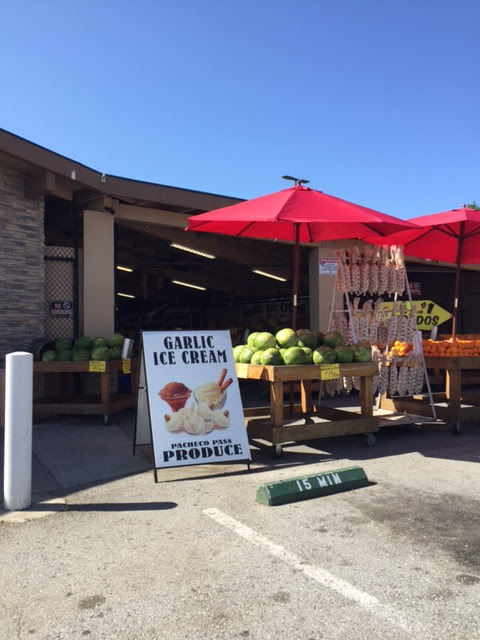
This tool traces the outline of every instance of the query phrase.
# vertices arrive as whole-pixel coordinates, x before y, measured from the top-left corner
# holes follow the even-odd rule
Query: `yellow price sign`
[[[416,310],[416,328],[422,331],[429,331],[433,328],[445,322],[452,317],[452,314],[442,308],[431,300],[416,300],[412,302]],[[377,319],[380,321],[388,320],[392,313],[394,302],[384,302],[380,304],[377,314]],[[411,306],[409,301],[405,303],[407,309],[407,313],[409,313]]]
[[[452,314],[442,308],[438,305],[431,301],[428,300],[424,301],[414,302],[419,306],[416,317],[416,325],[418,330],[425,331],[429,331],[433,328],[436,327],[445,322],[452,317]]]
[[[101,373],[106,371],[106,361],[89,361],[89,372],[99,372]]]
[[[320,365],[320,380],[329,380],[338,379],[340,376],[340,368],[338,363],[334,364],[328,364]]]
[[[130,374],[131,372],[131,365],[130,358],[123,358],[122,361],[122,373],[125,374]]]

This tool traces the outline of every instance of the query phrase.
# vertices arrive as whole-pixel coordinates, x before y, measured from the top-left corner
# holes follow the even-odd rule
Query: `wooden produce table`
[[[461,422],[480,419],[480,395],[467,393],[462,390],[462,372],[478,370],[480,374],[480,356],[466,356],[444,357],[425,356],[425,364],[427,369],[432,369],[444,372],[444,378],[445,390],[440,393],[434,393],[433,397],[435,409],[438,418],[450,424],[453,433],[460,434]],[[382,398],[381,403],[382,408],[400,412],[413,413],[424,416],[432,416],[432,410],[428,396],[420,395],[416,396],[407,396],[396,398]]]
[[[339,364],[340,376],[345,377],[356,376],[360,377],[360,413],[324,406],[312,406],[312,382],[320,379],[320,365],[295,365],[267,366],[236,363],[236,374],[239,379],[262,380],[270,383],[270,407],[244,408],[245,422],[250,438],[259,438],[271,443],[275,455],[280,456],[282,452],[282,443],[302,441],[336,436],[362,433],[367,434],[367,444],[374,444],[376,438],[371,433],[379,430],[379,418],[373,416],[372,377],[377,372],[377,365],[372,362],[360,363]],[[292,405],[284,403],[284,384],[298,381],[300,385],[300,404]]]
[[[138,359],[130,359],[131,378],[130,392],[122,394],[112,390],[112,375],[116,372],[123,372],[123,359],[105,361],[105,372],[92,372],[90,361],[78,362],[33,362],[33,374],[44,374],[46,378],[46,383],[48,387],[48,377],[53,374],[58,374],[60,389],[59,395],[47,396],[34,400],[33,407],[33,415],[58,414],[66,415],[73,414],[98,414],[104,416],[104,423],[108,424],[110,414],[135,406],[138,383]],[[92,393],[85,392],[85,376],[92,376],[99,377],[98,392]],[[80,374],[80,384],[74,385],[74,374]],[[75,390],[75,386],[80,387]]]

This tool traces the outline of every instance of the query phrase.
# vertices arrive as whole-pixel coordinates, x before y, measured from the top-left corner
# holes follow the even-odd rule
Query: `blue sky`
[[[443,211],[480,199],[480,58],[478,40],[480,29],[480,2],[476,0],[20,0],[3,3],[0,30],[1,90],[0,127],[103,172],[131,178],[249,199],[291,186],[280,177],[285,174],[308,179],[312,188],[403,218]]]

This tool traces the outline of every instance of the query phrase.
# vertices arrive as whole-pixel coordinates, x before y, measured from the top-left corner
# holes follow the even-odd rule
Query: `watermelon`
[[[268,348],[262,352],[261,359],[261,365],[283,365],[283,359],[280,352],[278,348]]]
[[[276,341],[280,348],[289,348],[293,346],[297,346],[298,340],[296,333],[293,329],[289,328],[284,328],[276,333],[275,337]]]
[[[114,333],[113,335],[108,338],[108,344],[110,348],[122,348],[124,343],[125,338],[122,334],[118,333]]]
[[[255,339],[259,332],[252,332],[254,333],[250,333],[247,338],[247,346],[254,347],[254,343]]]
[[[298,339],[298,346],[303,347],[307,347],[313,350],[318,346],[318,342],[317,337],[314,332],[307,329],[300,329],[296,332]]]
[[[302,365],[307,364],[307,356],[303,348],[299,347],[289,347],[283,355],[283,359],[286,365]]]
[[[120,347],[110,347],[109,350],[110,359],[120,359],[122,356],[122,348]]]
[[[313,349],[312,349],[308,347],[301,347],[304,352],[306,356],[306,364],[312,364],[313,362]]]
[[[323,343],[324,337],[324,333],[318,330],[313,332],[314,333],[317,340],[317,346],[321,346]]]
[[[340,345],[342,346],[335,347],[334,351],[336,355],[336,361],[339,363],[351,363],[353,360],[353,350],[350,346],[344,345]]]
[[[73,353],[71,349],[66,349],[57,353],[56,361],[65,362],[72,361],[72,355]]]
[[[266,332],[260,332],[255,336],[254,343],[255,350],[265,350],[271,348],[276,348],[277,345],[275,337],[272,333]]]
[[[74,349],[83,349],[90,350],[92,347],[92,339],[86,336],[79,336],[74,342]]]
[[[90,350],[88,349],[77,348],[73,350],[72,356],[72,360],[75,361],[89,361],[90,359]]]
[[[243,344],[241,345],[236,345],[233,349],[233,358],[236,363],[240,362],[240,356],[242,352],[246,347],[247,346]]]
[[[247,346],[246,345],[240,354],[239,361],[241,363],[250,363],[252,357],[255,352],[255,349],[251,347]]]
[[[326,333],[323,340],[323,345],[327,346],[333,349],[338,346],[342,346],[346,343],[342,334],[338,332],[331,331]]]
[[[63,351],[68,350],[72,348],[72,340],[65,338],[60,338],[55,341],[55,350],[58,354],[59,353]]]
[[[352,345],[353,357],[353,362],[368,362],[372,360],[372,355],[371,348],[361,343],[357,343]]]
[[[90,356],[91,360],[98,361],[106,361],[110,359],[110,351],[108,346],[97,346],[92,349]]]
[[[264,350],[259,350],[255,352],[254,352],[251,358],[250,363],[253,364],[261,364],[261,357],[264,352],[262,351]]]
[[[109,346],[107,339],[106,339],[102,337],[97,337],[92,340],[92,349],[99,347],[103,347],[108,348]]]
[[[314,364],[332,364],[336,362],[336,355],[335,350],[327,346],[323,345],[319,347],[313,351],[313,360]]]
[[[53,350],[47,350],[42,354],[42,358],[41,358],[43,362],[48,362],[55,361],[57,356],[57,352]]]

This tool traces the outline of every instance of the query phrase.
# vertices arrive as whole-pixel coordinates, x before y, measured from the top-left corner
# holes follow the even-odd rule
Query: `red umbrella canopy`
[[[189,218],[188,230],[198,231],[237,236],[293,241],[297,240],[302,243],[313,243],[329,240],[361,238],[368,235],[387,235],[403,229],[410,229],[415,226],[411,223],[300,185]],[[296,227],[299,233],[296,238],[295,231]]]
[[[480,264],[480,211],[465,207],[448,211],[409,219],[409,222],[415,223],[419,228],[392,234],[380,241],[378,237],[365,237],[364,241],[374,244],[403,245],[404,255],[453,263],[456,267],[454,298],[454,309],[452,329],[452,336],[455,340],[458,314],[458,304],[460,285],[460,268],[462,264]]]
[[[403,245],[405,255],[429,259],[439,260],[456,264],[480,264],[480,211],[463,207],[455,210],[408,219],[421,228],[391,234],[381,242],[375,237],[366,237],[365,241],[376,244]]]
[[[299,243],[313,243],[331,240],[358,239],[372,235],[384,236],[402,229],[409,229],[415,226],[411,223],[300,185],[295,186],[284,190],[195,216],[189,218],[189,225],[186,231],[197,231],[262,239],[294,241],[292,290],[293,308],[292,315],[292,327],[295,329],[298,286],[298,261]]]

